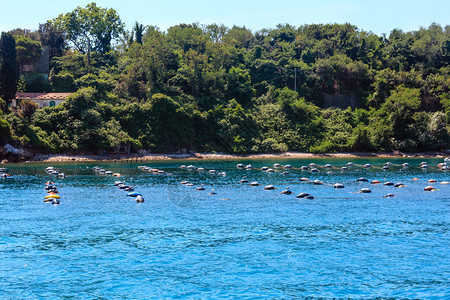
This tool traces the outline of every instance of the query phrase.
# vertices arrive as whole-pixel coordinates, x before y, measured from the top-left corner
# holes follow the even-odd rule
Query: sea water
[[[353,159],[355,166],[342,173],[348,159],[279,159],[273,160],[205,161],[150,161],[137,164],[113,163],[91,163],[51,164],[67,176],[61,180],[44,172],[50,164],[7,164],[9,177],[0,181],[0,299],[100,298],[157,299],[163,298],[188,299],[234,298],[251,299],[319,297],[332,298],[450,298],[450,186],[438,183],[450,180],[449,173],[441,171],[437,166],[443,159],[426,159],[430,166],[426,171],[419,168],[422,159],[394,159],[388,171],[381,169],[387,159]],[[45,182],[54,181],[61,197],[59,205],[43,203]],[[123,180],[144,196],[145,202],[140,204],[113,185],[116,180]],[[287,175],[282,168],[273,173],[261,172],[260,167],[273,167],[273,163],[290,164],[294,167]],[[96,165],[122,175],[118,177],[102,175],[92,169]],[[371,180],[401,182],[405,187],[399,187],[370,184]],[[318,165],[318,174],[297,169],[312,162]],[[139,169],[140,165],[166,171],[158,175]],[[179,168],[181,164],[205,168],[203,172]],[[262,185],[253,187],[239,181],[245,177]],[[300,180],[302,177],[323,181],[323,186]],[[314,199],[295,198],[301,191],[313,195]],[[252,170],[236,169],[238,163],[254,165]],[[430,192],[423,191],[428,184],[438,189]],[[333,183],[345,184],[343,189],[333,188]],[[189,180],[194,186],[181,185],[182,180]],[[332,170],[320,167],[327,163],[333,164]],[[276,190],[264,190],[265,185],[274,185]],[[293,195],[281,194],[288,186]],[[369,188],[372,193],[358,193],[363,188]],[[361,166],[370,162],[373,167],[367,170]],[[412,165],[406,169],[401,166],[405,161]],[[368,178],[368,182],[355,181],[360,177]],[[205,191],[196,190],[202,183]],[[384,197],[391,192],[395,197]]]

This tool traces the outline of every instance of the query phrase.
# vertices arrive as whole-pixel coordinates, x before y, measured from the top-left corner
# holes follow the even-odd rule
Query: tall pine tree
[[[11,102],[13,98],[14,100],[17,89],[18,75],[16,56],[16,50],[15,39],[10,33],[2,32],[0,42],[0,98],[3,98],[9,105]]]

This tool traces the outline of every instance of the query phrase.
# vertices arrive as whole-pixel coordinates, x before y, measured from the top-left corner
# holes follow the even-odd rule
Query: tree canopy
[[[32,39],[19,35],[14,36],[16,45],[16,59],[19,66],[19,71],[22,71],[23,66],[27,64],[31,64],[35,62],[39,59],[41,55],[42,49],[41,43],[37,41],[33,41]]]
[[[107,150],[124,143],[132,144],[133,150],[176,151],[184,148],[199,151],[221,151],[237,153],[284,151],[418,151],[447,149],[449,144],[450,98],[450,27],[437,24],[408,33],[396,28],[388,35],[381,36],[362,30],[351,24],[311,24],[298,27],[286,24],[254,32],[243,26],[227,27],[221,24],[177,24],[164,31],[155,26],[136,23],[128,33],[116,11],[91,3],[39,25],[38,31],[19,29],[14,31],[17,44],[9,33],[2,34],[1,69],[16,75],[18,62],[33,61],[39,43],[52,46],[49,80],[37,74],[22,74],[20,86],[28,91],[37,91],[40,87],[57,92],[74,92],[65,103],[53,108],[35,109],[29,105],[21,109],[6,112],[2,131],[9,131],[8,141],[20,145],[30,145],[50,152]],[[7,102],[14,95],[18,77],[9,76],[0,81],[0,93]]]
[[[98,7],[93,1],[84,8],[79,6],[71,12],[61,15],[52,21],[64,34],[66,39],[80,52],[87,55],[87,69],[90,73],[90,59],[91,51],[96,50],[99,54],[104,54],[111,50],[111,44],[112,40],[120,37],[124,30],[124,26],[115,10]]]
[[[3,98],[9,104],[13,98],[14,100],[17,87],[18,75],[17,64],[16,43],[14,38],[12,34],[8,33],[2,32],[0,42],[0,98]]]

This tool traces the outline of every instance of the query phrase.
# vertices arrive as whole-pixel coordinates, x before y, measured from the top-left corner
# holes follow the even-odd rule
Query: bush
[[[54,74],[51,72],[50,78],[52,89],[55,92],[75,92],[76,90],[75,81],[74,76],[70,73],[66,72],[62,72],[58,74]]]
[[[450,137],[447,126],[447,119],[445,114],[441,112],[436,112],[431,116],[431,121],[428,126],[428,132],[431,138],[432,143],[429,148],[438,150],[447,148],[449,144],[449,137]]]
[[[7,143],[11,138],[11,128],[8,122],[0,116],[0,145],[3,145]]]
[[[47,79],[45,77],[40,74],[32,72],[28,73],[26,73],[22,76],[25,80],[25,87],[24,92],[50,92],[51,90],[51,86]]]
[[[36,103],[32,101],[28,100],[25,100],[21,102],[21,106],[23,114],[24,117],[29,119],[35,112],[39,107],[40,106]]]
[[[279,143],[276,139],[272,138],[267,138],[261,142],[261,145],[257,148],[254,150],[258,150],[263,153],[282,152],[286,152],[289,150],[287,145],[284,143]]]
[[[6,102],[7,101],[4,101],[1,97],[0,100],[0,113],[4,113],[2,112],[6,113],[8,110],[8,106]]]

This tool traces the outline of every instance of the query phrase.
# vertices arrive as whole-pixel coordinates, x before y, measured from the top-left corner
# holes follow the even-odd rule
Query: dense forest
[[[40,152],[97,153],[110,150],[122,144],[131,144],[132,151],[175,152],[183,149],[205,152],[250,153],[295,151],[318,152],[351,151],[403,151],[410,152],[448,149],[450,126],[450,27],[437,24],[411,32],[394,29],[387,35],[379,36],[350,24],[314,24],[297,27],[286,24],[254,32],[244,27],[219,25],[181,24],[162,31],[156,27],[135,23],[131,31],[127,31],[116,10],[103,8],[91,3],[39,25],[38,30],[18,29],[0,34],[0,146],[7,144]],[[17,92],[74,92],[65,102],[56,106],[39,109],[33,101],[23,101],[20,108],[10,108],[9,104]],[[36,73],[24,71],[24,66],[38,61],[44,45],[50,47],[50,70],[48,78]]]

